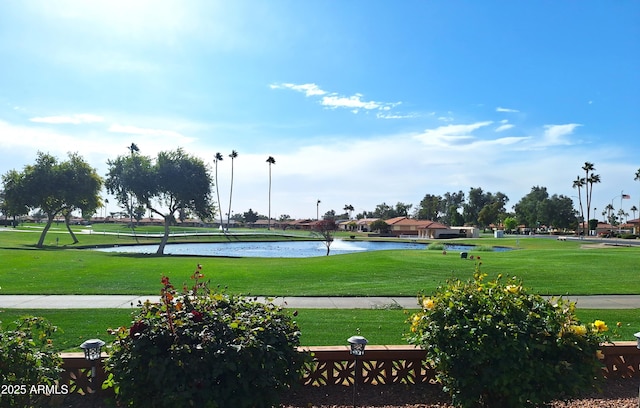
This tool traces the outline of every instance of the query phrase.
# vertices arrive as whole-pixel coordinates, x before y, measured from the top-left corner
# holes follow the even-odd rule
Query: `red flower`
[[[191,317],[194,322],[201,322],[203,319],[203,315],[201,312],[197,311],[192,311],[191,313]]]
[[[143,321],[137,321],[132,325],[130,329],[129,334],[131,338],[134,338],[139,336],[146,330],[147,326]]]

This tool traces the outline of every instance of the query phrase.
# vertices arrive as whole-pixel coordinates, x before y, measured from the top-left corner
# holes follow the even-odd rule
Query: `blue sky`
[[[508,210],[535,186],[546,186],[550,194],[578,195],[571,185],[585,161],[593,162],[603,182],[595,187],[593,202],[599,213],[609,202],[619,209],[621,191],[632,196],[622,207],[640,206],[640,183],[633,180],[640,161],[640,1],[399,1],[96,1],[0,1],[0,174],[34,162],[38,149],[64,158],[69,151],[78,152],[104,175],[107,159],[126,153],[132,141],[147,155],[180,147],[210,163],[217,151],[226,157],[218,166],[223,211],[227,211],[232,150],[236,150],[232,211],[268,212],[268,156],[273,156],[272,216],[287,214],[295,218],[315,217],[318,198],[321,213],[350,204],[359,212],[374,209],[377,204],[418,203],[427,194],[441,195],[477,187],[492,193],[501,192],[509,196]],[[109,210],[118,210],[112,199]]]

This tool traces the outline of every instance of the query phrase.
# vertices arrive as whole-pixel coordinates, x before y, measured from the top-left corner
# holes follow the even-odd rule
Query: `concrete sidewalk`
[[[137,306],[138,302],[143,302],[147,300],[159,301],[159,295],[138,296],[128,295],[0,295],[0,308],[41,309],[82,309],[105,308],[131,308]],[[393,308],[418,309],[418,303],[416,297],[276,297],[271,299],[274,304],[288,308],[299,309],[309,308],[326,309],[374,309]],[[610,309],[640,309],[640,295],[598,295],[594,296],[566,296],[568,300],[577,301],[577,308]],[[266,301],[265,297],[257,297],[261,301]]]

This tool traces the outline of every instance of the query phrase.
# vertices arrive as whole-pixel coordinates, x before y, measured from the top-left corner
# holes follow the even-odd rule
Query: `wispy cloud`
[[[77,124],[90,123],[103,122],[104,120],[101,116],[90,114],[73,114],[71,115],[50,116],[44,117],[36,117],[28,119],[32,122],[52,124]]]
[[[455,125],[452,124],[438,127],[434,129],[428,129],[414,138],[421,141],[425,144],[431,145],[444,146],[455,144],[474,139],[473,132],[478,129],[492,124],[492,121],[485,121],[471,124]]]
[[[497,132],[502,132],[510,129],[514,127],[515,125],[506,123],[508,124],[505,124],[501,125],[494,130]]]
[[[320,104],[330,109],[337,109],[341,108],[351,110],[354,114],[362,110],[369,111],[389,111],[400,104],[400,102],[383,102],[363,99],[363,95],[359,93],[352,95],[341,95],[335,92],[329,92],[322,89],[317,85],[313,83],[302,84],[284,83],[270,85],[270,89],[288,89],[303,93],[308,97],[316,97],[320,96]]]
[[[519,110],[508,108],[501,107],[497,107],[496,110],[496,112],[515,113],[518,113],[519,111]]]
[[[270,87],[272,89],[288,89],[304,93],[306,97],[324,95],[328,92],[322,90],[315,84],[311,83],[298,85],[290,83],[283,83],[279,84],[271,84]]]
[[[565,137],[572,134],[576,128],[583,125],[573,123],[572,124],[556,125],[544,125],[545,130],[543,136],[543,143],[546,145],[567,145],[572,143]]]
[[[160,129],[145,128],[134,126],[129,125],[125,125],[113,124],[108,129],[108,131],[116,133],[121,133],[130,134],[149,137],[150,136],[168,138],[175,138],[177,141],[182,140],[190,140],[180,133],[172,130]]]

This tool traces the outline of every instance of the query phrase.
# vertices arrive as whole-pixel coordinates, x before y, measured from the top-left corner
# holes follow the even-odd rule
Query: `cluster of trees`
[[[196,216],[203,220],[210,220],[219,215],[220,225],[224,226],[218,183],[218,163],[224,159],[221,153],[216,154],[213,161],[215,172],[212,177],[208,166],[200,159],[180,149],[160,152],[156,157],[143,156],[136,145],[132,143],[127,154],[108,161],[108,172],[104,181],[92,167],[77,154],[69,153],[66,160],[60,161],[51,155],[39,152],[35,163],[24,167],[22,171],[11,170],[2,176],[3,188],[0,192],[0,211],[9,218],[36,212],[46,215],[47,222],[36,246],[42,247],[46,234],[55,218],[63,216],[74,242],[78,242],[68,224],[73,211],[80,211],[85,218],[91,217],[103,204],[100,194],[103,185],[130,217],[138,220],[148,211],[164,219],[165,233],[157,253],[162,254],[168,238],[169,228],[176,220]],[[382,202],[372,211],[359,212],[355,218],[374,218],[387,219],[400,216],[437,221],[449,225],[473,225],[484,229],[493,223],[507,226],[523,224],[531,228],[543,225],[559,228],[577,228],[585,219],[591,224],[598,221],[588,219],[591,210],[594,185],[602,182],[592,163],[586,161],[583,167],[584,176],[579,175],[572,184],[578,191],[579,212],[574,210],[572,198],[562,195],[549,195],[546,187],[536,186],[515,205],[512,212],[505,210],[509,199],[505,194],[486,192],[479,187],[470,189],[467,194],[461,191],[441,195],[426,194],[414,210],[412,204],[398,202],[394,207]],[[251,223],[263,218],[271,221],[271,168],[276,160],[270,155],[266,161],[269,167],[269,214],[265,216],[251,210],[233,216],[234,220]],[[352,219],[354,205],[346,204],[341,214],[332,209],[324,214],[323,220]],[[232,218],[233,168],[234,160],[239,155],[234,149],[229,156],[231,160],[231,182],[227,215],[227,226]],[[613,225],[626,214],[621,209],[617,216],[611,203],[604,210]],[[217,205],[211,189],[216,185]],[[285,214],[279,217],[282,222],[291,218]],[[640,168],[633,179],[640,182]],[[634,205],[631,209],[634,214],[638,210]]]

